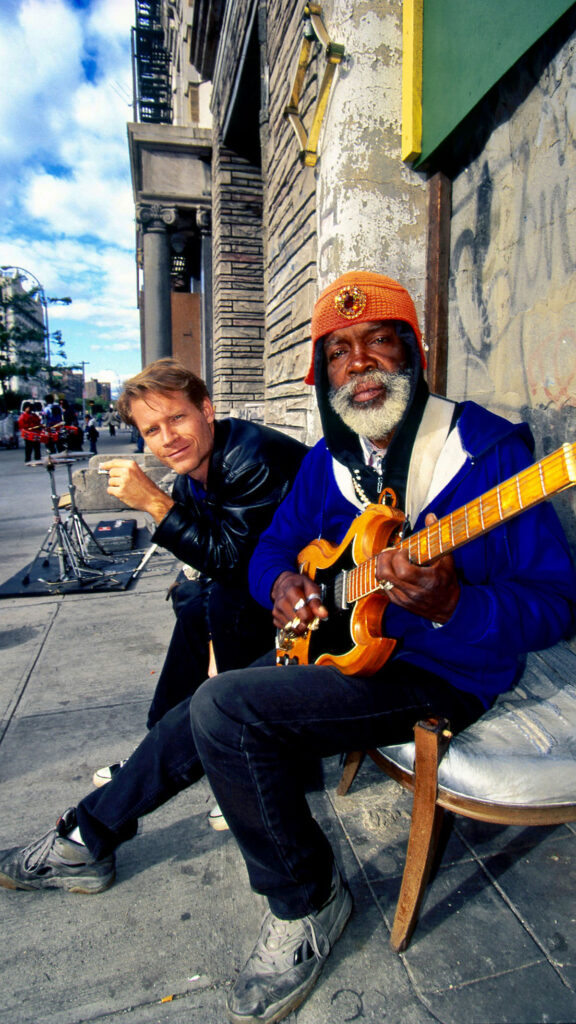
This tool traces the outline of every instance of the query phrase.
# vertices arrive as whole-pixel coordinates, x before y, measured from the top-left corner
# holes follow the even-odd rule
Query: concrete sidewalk
[[[336,851],[354,895],[355,912],[310,998],[290,1020],[305,1024],[342,1024],[355,1020],[377,1024],[475,1024],[565,1024],[576,1021],[576,827],[502,828],[458,819],[437,877],[430,887],[416,934],[404,956],[393,953],[388,943],[409,826],[410,797],[366,764],[348,798],[334,797],[340,769],[335,759],[325,766],[325,788],[310,795],[311,802]],[[242,860],[230,834],[211,831],[206,817],[213,800],[207,783],[201,782],[144,821],[141,835],[118,851],[118,882],[106,893],[93,897],[0,890],[1,954],[0,1024],[72,1024],[121,1021],[132,1024],[223,1024],[227,991],[256,940],[263,903],[251,894]],[[0,718],[0,848],[26,843],[51,827],[59,813],[87,793],[94,768],[127,755],[143,735],[147,708],[175,620],[165,592],[178,571],[173,556],[160,552],[129,591],[0,600]],[[50,522],[49,492],[41,471],[25,468],[21,451],[0,451],[0,579],[6,579],[34,555]],[[124,431],[115,438],[100,437],[99,451],[120,454],[134,451]]]

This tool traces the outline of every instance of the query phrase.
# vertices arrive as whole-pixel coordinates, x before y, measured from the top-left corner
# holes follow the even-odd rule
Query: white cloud
[[[91,7],[88,22],[90,29],[107,42],[108,45],[117,43],[119,39],[122,45],[129,37],[131,28],[134,23],[134,3],[130,0],[97,0]]]
[[[57,178],[45,173],[31,176],[24,193],[24,203],[30,216],[42,222],[54,231],[65,235],[80,236],[92,236],[127,248],[133,246],[134,238],[133,220],[134,210],[131,193],[125,182],[99,178],[96,167],[80,167],[75,172],[72,180]]]
[[[138,371],[139,336],[134,257],[134,214],[125,123],[131,119],[130,29],[134,19],[133,0],[94,0],[83,9],[60,0],[6,0],[0,7],[0,64],[3,82],[0,91],[0,171],[4,188],[0,189],[0,264],[25,267],[41,281],[48,295],[73,297],[72,306],[50,306],[50,328],[62,330],[70,360],[80,361],[86,351],[115,352],[110,358],[121,373]]]
[[[26,0],[18,8],[16,19],[8,12],[2,16],[0,38],[0,66],[3,70],[0,94],[0,135],[2,143],[3,161],[25,159],[38,150],[49,152],[53,134],[58,133],[65,122],[72,97],[81,80],[82,37],[77,15],[60,0]]]

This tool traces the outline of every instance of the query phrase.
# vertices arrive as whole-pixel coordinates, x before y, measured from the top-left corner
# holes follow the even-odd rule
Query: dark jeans
[[[457,690],[438,677],[402,661],[390,662],[376,678],[354,678],[327,667],[254,667],[243,673],[231,672],[207,681],[191,701],[192,729],[198,753],[216,797],[245,859],[253,890],[266,895],[274,913],[283,918],[303,917],[322,906],[330,892],[333,858],[330,844],[309,810],[302,782],[293,766],[304,756],[327,756],[412,740],[415,721],[432,713],[443,714],[456,732],[478,718],[484,709],[479,699]]]
[[[39,440],[30,440],[24,439],[25,451],[25,462],[35,461],[39,461],[41,457],[40,442]]]
[[[219,671],[248,666],[272,646],[274,634],[271,613],[256,603],[245,590],[224,586],[209,580],[198,580],[196,586],[189,588],[190,598],[180,608],[169,648],[148,715],[149,733],[110,783],[92,793],[78,805],[77,812],[83,838],[96,857],[105,856],[121,843],[135,835],[138,818],[159,806],[204,775],[190,732],[189,698],[207,677],[209,661],[209,640],[211,636]]]
[[[93,791],[77,805],[77,818],[83,839],[95,857],[100,858],[109,854],[119,845],[136,835],[139,818],[151,812],[203,776],[203,770],[192,738],[188,698],[171,710],[150,730],[123,767],[106,785]]]
[[[209,659],[209,641],[211,637],[218,671],[223,672],[233,668],[242,668],[249,665],[271,648],[274,641],[274,630],[270,611],[264,609],[252,599],[245,589],[230,587],[206,579],[186,584],[189,595],[185,603],[178,607],[176,624],[148,714],[147,728],[151,729],[168,711],[193,694],[208,675]]]
[[[108,785],[90,794],[77,808],[80,830],[92,853],[100,858],[136,833],[137,818],[153,810],[206,773],[216,797],[245,858],[253,890],[267,895],[272,909],[281,918],[303,917],[324,903],[330,888],[333,857],[330,844],[308,810],[302,773],[295,769],[303,758],[321,757],[412,739],[414,722],[432,712],[448,717],[454,732],[466,727],[483,712],[479,700],[456,689],[439,678],[402,661],[389,662],[381,674],[370,679],[345,676],[335,669],[315,667],[276,667],[271,655],[243,671],[230,671],[206,681],[191,699],[172,710],[153,728],[123,768]]]

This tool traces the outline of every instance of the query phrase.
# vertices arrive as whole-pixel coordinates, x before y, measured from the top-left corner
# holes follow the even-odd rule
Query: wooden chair
[[[505,825],[554,825],[576,820],[576,653],[565,643],[549,650],[530,655],[522,680],[514,689],[500,696],[492,708],[480,720],[453,738],[446,720],[423,720],[415,726],[415,742],[366,751],[379,768],[414,793],[411,824],[404,872],[390,941],[396,952],[407,948],[417,923],[419,911],[436,852],[445,810],[478,820]],[[341,795],[347,793],[362,763],[364,752],[348,754],[337,792]]]

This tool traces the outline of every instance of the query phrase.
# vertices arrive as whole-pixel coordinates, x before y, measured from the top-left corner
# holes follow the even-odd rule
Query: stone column
[[[200,234],[201,291],[202,311],[202,337],[201,342],[202,376],[210,392],[213,393],[213,325],[212,302],[212,228],[211,211],[205,208],[198,208],[196,212],[196,221]]]
[[[401,161],[402,37],[402,1],[396,0],[375,4],[370,0],[326,0],[322,8],[327,31],[334,42],[344,45],[347,58],[337,69],[320,138],[317,172],[318,263],[318,289],[322,288],[342,272],[358,269],[384,273],[402,282],[413,296],[423,325],[427,228],[425,175],[416,173]]]
[[[170,254],[167,227],[176,221],[176,208],[162,206],[158,204],[138,204],[136,211],[137,221],[141,224],[143,233],[144,307],[144,358],[146,364],[163,357],[172,356],[171,292],[170,283]]]

